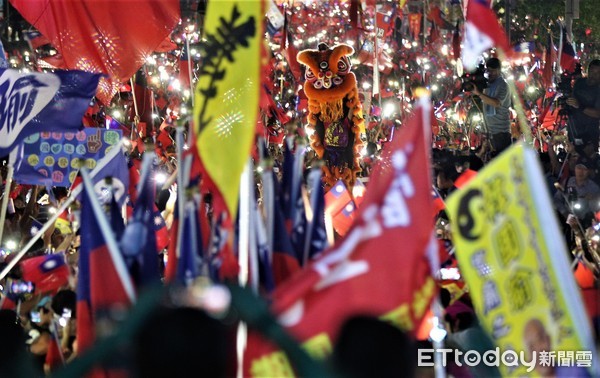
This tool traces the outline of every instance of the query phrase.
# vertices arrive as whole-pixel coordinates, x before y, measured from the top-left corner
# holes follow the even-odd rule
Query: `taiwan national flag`
[[[23,260],[20,264],[23,280],[29,282],[33,282],[35,286],[35,293],[42,293],[53,292],[57,290],[68,283],[69,274],[69,269],[65,261],[65,256],[61,253],[44,255]]]
[[[14,147],[28,136],[37,132],[50,131],[65,132],[69,131],[76,132],[82,127],[82,118],[96,90],[101,75],[80,71],[58,71],[51,73],[28,72],[24,73],[10,69],[0,69],[0,93],[2,97],[0,101],[0,156],[7,156]]]
[[[497,18],[490,6],[489,0],[469,0],[467,7],[467,12],[464,26],[462,58],[463,64],[467,71],[474,71],[479,62],[479,58],[483,52],[493,47],[499,48],[508,56],[512,55],[512,51],[507,38],[499,23]]]
[[[92,207],[90,193],[84,189],[81,208],[81,245],[79,257],[79,267],[77,289],[77,332],[78,350],[80,354],[92,346],[96,338],[96,324],[100,317],[110,314],[112,309],[122,309],[130,306],[134,299],[133,285],[129,276],[124,262],[118,250],[111,250],[104,235],[99,226],[99,222]],[[99,216],[106,216],[102,212]]]

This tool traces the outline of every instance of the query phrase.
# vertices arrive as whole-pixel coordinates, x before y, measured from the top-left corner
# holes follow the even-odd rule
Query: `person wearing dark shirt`
[[[600,114],[600,59],[595,59],[589,63],[587,77],[578,79],[573,86],[572,97],[567,98],[566,103],[571,107],[569,116],[570,126],[568,130],[570,139],[574,142],[576,148],[582,149],[585,144],[592,143],[598,150],[598,141],[600,134],[599,128]]]

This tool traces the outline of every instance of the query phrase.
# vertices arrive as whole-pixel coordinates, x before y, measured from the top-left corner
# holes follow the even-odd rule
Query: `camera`
[[[476,87],[481,91],[488,87],[488,81],[485,75],[485,66],[482,64],[480,64],[475,71],[463,74],[461,77],[461,91],[472,91]]]
[[[561,95],[558,99],[558,104],[560,108],[559,115],[567,115],[571,113],[572,107],[566,104],[566,100],[573,95],[573,88],[572,83],[574,78],[581,77],[581,66],[582,65],[578,64],[573,72],[565,71],[561,74],[559,82],[557,84],[556,90]]]

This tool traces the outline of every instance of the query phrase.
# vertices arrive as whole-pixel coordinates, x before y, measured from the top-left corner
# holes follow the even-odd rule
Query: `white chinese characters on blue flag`
[[[122,134],[122,130],[108,130],[97,128],[87,128],[78,132],[48,132],[36,133],[26,137],[18,147],[14,164],[15,170],[14,177],[17,182],[34,185],[59,186],[70,187],[81,167],[85,167],[89,170],[93,170],[101,159],[111,151],[120,141]],[[119,167],[126,172],[126,168]]]
[[[9,69],[0,69],[0,156],[7,156],[13,148],[27,136],[37,132],[50,131],[77,131],[82,125],[82,117],[95,93],[101,75],[80,71],[57,71],[53,73],[39,73],[35,72],[23,73]]]

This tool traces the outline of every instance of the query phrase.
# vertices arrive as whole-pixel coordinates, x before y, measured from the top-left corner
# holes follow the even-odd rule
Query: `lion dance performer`
[[[364,120],[362,116],[362,106],[359,99],[356,77],[351,71],[350,55],[354,54],[354,49],[347,45],[340,44],[330,48],[326,43],[320,43],[317,50],[304,50],[298,53],[298,61],[306,66],[304,91],[309,101],[308,127],[314,129],[310,144],[319,158],[324,161],[323,170],[323,178],[325,190],[329,190],[339,179],[343,180],[351,192],[356,179],[357,173],[361,171],[359,162],[360,154],[363,145],[359,134],[364,125]]]

